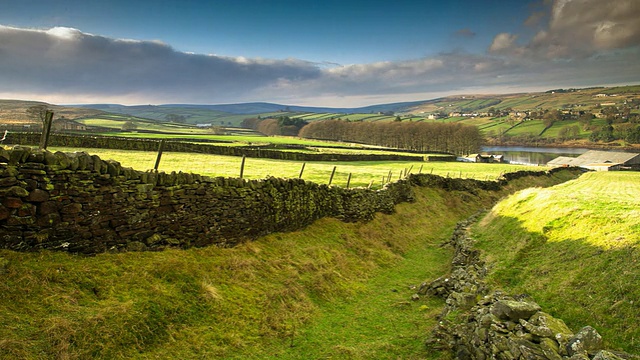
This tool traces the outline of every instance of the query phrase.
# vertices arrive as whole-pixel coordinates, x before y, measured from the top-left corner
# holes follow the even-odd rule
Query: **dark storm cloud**
[[[30,91],[89,94],[153,94],[185,99],[189,98],[204,101],[208,99],[230,98],[283,79],[288,80],[312,79],[321,75],[319,68],[312,63],[294,59],[276,60],[236,58],[211,55],[200,55],[179,52],[160,42],[113,39],[84,33],[76,29],[64,28],[55,28],[45,31],[0,27],[0,86],[5,93],[8,89],[18,92]]]

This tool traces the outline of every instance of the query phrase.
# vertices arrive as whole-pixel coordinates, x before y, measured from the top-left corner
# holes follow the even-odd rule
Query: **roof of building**
[[[547,165],[554,166],[584,166],[590,164],[623,164],[627,165],[632,164],[640,164],[640,153],[634,153],[606,151],[590,150],[576,158],[566,157],[559,157],[547,163]]]
[[[552,160],[547,163],[548,166],[561,166],[570,165],[577,158],[570,157],[560,156]]]

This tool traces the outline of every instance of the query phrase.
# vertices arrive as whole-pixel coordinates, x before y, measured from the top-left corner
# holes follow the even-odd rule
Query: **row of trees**
[[[299,133],[299,137],[363,143],[424,152],[435,151],[459,154],[468,154],[478,152],[482,142],[482,137],[477,127],[455,123],[398,122],[349,122],[341,120],[324,120],[310,123],[302,128]]]
[[[294,136],[298,136],[300,129],[307,125],[307,122],[301,119],[293,118],[293,119],[287,116],[281,116],[276,118],[269,118],[263,119],[259,117],[257,118],[250,118],[244,119],[241,125],[242,127],[255,130],[269,136],[275,135]]]

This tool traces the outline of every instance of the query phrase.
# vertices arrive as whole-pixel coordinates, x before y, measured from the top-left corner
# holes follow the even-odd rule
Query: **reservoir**
[[[576,157],[590,150],[589,149],[583,148],[564,148],[542,147],[508,146],[489,146],[485,147],[482,147],[482,152],[497,155],[503,155],[506,162],[517,164],[546,165],[547,162],[554,159],[559,156]]]

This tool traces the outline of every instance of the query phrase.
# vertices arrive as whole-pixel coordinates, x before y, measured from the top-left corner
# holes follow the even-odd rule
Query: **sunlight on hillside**
[[[640,242],[640,198],[633,194],[640,194],[640,173],[630,172],[597,172],[585,174],[579,179],[546,189],[533,188],[521,191],[500,203],[493,209],[491,217],[500,216],[517,218],[524,229],[530,232],[542,234],[550,241],[579,240],[607,249],[632,245]]]

